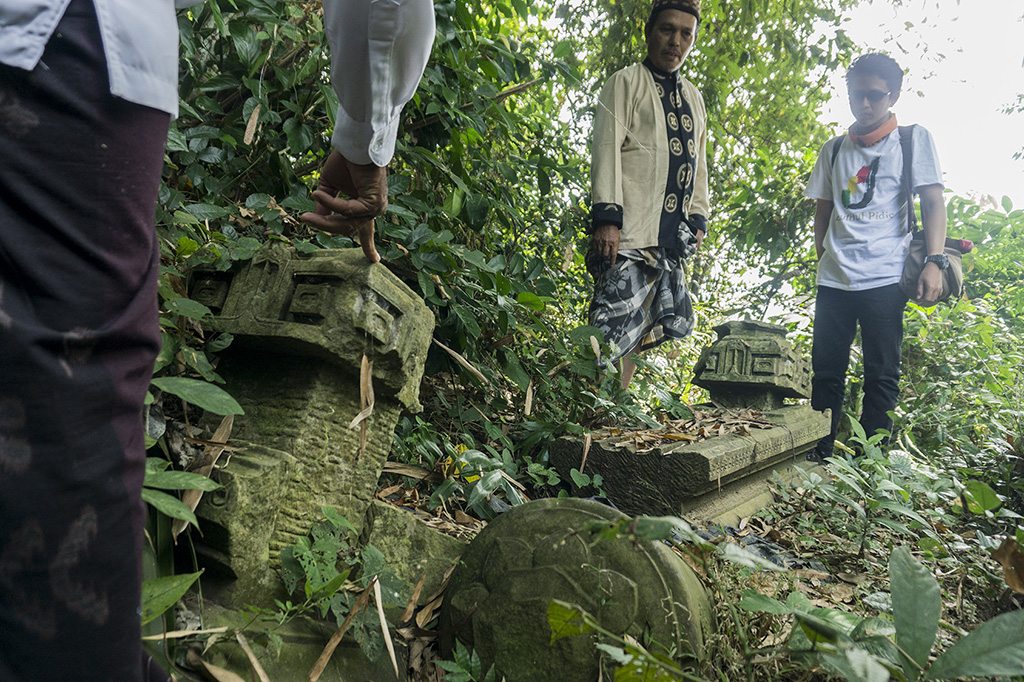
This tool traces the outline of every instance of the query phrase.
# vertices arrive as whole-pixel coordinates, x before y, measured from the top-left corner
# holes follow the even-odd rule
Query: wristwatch
[[[944,253],[940,254],[928,255],[924,260],[926,264],[932,262],[936,264],[940,270],[946,270],[949,266],[948,256]]]

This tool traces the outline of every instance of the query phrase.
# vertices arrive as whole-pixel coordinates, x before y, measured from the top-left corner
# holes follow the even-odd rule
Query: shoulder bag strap
[[[911,178],[911,174],[913,159],[913,132],[915,125],[909,126],[899,126],[899,136],[903,159],[902,178],[902,184],[907,198],[908,230],[912,235],[919,231],[914,204],[914,193]]]

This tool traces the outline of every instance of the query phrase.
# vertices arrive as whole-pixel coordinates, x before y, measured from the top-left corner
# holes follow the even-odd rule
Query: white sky
[[[841,27],[863,50],[888,52],[909,72],[904,79],[902,96],[893,109],[901,124],[920,123],[930,130],[935,140],[948,189],[967,196],[993,195],[997,203],[1004,194],[1010,197],[1016,207],[1024,207],[1024,159],[1013,159],[1013,154],[1024,149],[1024,113],[1006,114],[1002,111],[1024,92],[1024,0],[904,0],[898,7],[888,0],[864,1]],[[820,118],[840,132],[852,122],[842,72],[833,77],[834,98]]]

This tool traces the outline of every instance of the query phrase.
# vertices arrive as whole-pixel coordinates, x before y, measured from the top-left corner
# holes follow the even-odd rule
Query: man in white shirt
[[[6,682],[73,680],[91,682],[167,680],[166,674],[142,655],[139,614],[144,511],[141,494],[145,463],[142,408],[161,341],[157,312],[158,245],[153,223],[169,120],[177,111],[177,25],[172,0],[6,0],[0,3],[0,680]],[[410,21],[432,39],[434,17],[422,15],[430,0],[351,2],[327,0],[328,32],[339,54],[366,54],[364,61],[334,66],[348,123],[340,123],[335,143],[353,140],[346,151],[352,163],[375,166],[366,176],[379,177],[377,195],[365,194],[361,179],[351,193],[365,208],[340,207],[344,219],[360,221],[387,206],[382,170],[393,152],[398,113],[420,78],[429,51],[421,35],[416,52],[405,62],[380,57],[404,53],[389,41],[406,38]],[[358,5],[374,16],[379,4],[393,23],[368,21],[361,29],[337,19]]]
[[[681,260],[696,252],[707,230],[708,188],[705,152],[707,127],[704,103],[699,91],[678,71],[697,39],[700,17],[700,0],[655,0],[645,29],[647,59],[613,74],[602,89],[595,112],[592,152],[592,240],[586,264],[596,283],[590,310],[590,324],[602,330],[606,340],[620,349],[610,361],[620,363],[622,387],[628,387],[636,366],[628,357],[672,339],[682,339],[692,331],[695,319]]]
[[[804,195],[817,200],[814,222],[815,244],[819,259],[812,359],[813,368],[812,405],[817,410],[831,409],[832,430],[808,457],[820,461],[831,455],[842,410],[851,345],[859,325],[861,331],[864,369],[862,425],[869,436],[892,429],[890,413],[898,401],[904,306],[907,300],[899,285],[911,238],[908,227],[914,199],[904,186],[904,144],[912,151],[909,184],[920,197],[923,229],[929,257],[918,283],[918,297],[935,301],[941,292],[941,267],[949,267],[943,252],[946,230],[942,175],[932,137],[921,125],[900,130],[890,108],[899,98],[904,72],[894,60],[882,54],[866,54],[855,61],[846,74],[850,105],[856,121],[847,135],[828,141],[821,151]]]

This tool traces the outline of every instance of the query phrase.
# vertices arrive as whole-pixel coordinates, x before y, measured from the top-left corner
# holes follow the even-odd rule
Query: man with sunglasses
[[[804,195],[817,201],[814,220],[815,248],[819,259],[812,357],[813,370],[812,405],[817,410],[831,409],[831,434],[821,440],[809,458],[820,461],[831,455],[843,405],[850,349],[860,325],[864,368],[862,425],[869,436],[892,429],[891,413],[898,401],[904,306],[908,300],[899,285],[911,238],[908,229],[908,211],[914,210],[913,192],[920,196],[923,229],[929,256],[918,283],[918,296],[936,301],[941,292],[942,269],[949,266],[943,254],[946,226],[942,176],[932,136],[920,125],[901,130],[890,108],[898,101],[904,72],[892,58],[878,53],[864,55],[853,62],[846,76],[850,104],[855,120],[848,133],[829,141],[823,146]],[[904,149],[912,150],[909,174],[911,193],[904,186]]]

